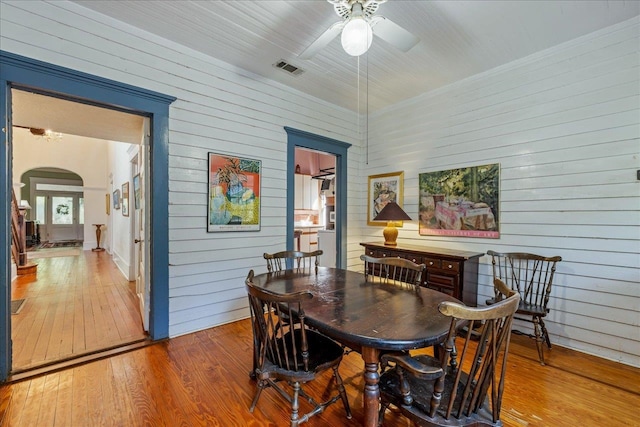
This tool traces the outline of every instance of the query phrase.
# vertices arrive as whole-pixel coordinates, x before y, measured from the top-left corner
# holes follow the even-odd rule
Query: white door
[[[143,325],[145,331],[149,331],[150,291],[150,281],[146,271],[146,260],[150,259],[149,256],[148,235],[146,226],[147,222],[147,212],[145,204],[146,197],[146,163],[149,157],[148,155],[149,145],[148,130],[149,120],[145,119],[145,140],[143,145],[140,150],[138,157],[138,173],[133,180],[133,207],[135,211],[135,238],[134,242],[136,246],[135,257],[137,262],[136,291],[139,299],[140,309]]]
[[[54,193],[52,192],[48,194],[49,208],[47,214],[47,240],[52,242],[70,240],[83,240],[84,201],[82,193]]]

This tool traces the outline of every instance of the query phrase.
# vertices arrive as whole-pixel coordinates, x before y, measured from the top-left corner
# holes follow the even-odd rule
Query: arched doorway
[[[41,243],[54,243],[71,241],[84,242],[85,202],[82,177],[69,170],[53,167],[39,167],[25,172],[21,175],[20,182],[25,185],[20,188],[20,199],[28,201],[31,207],[28,219],[36,223],[37,240]]]

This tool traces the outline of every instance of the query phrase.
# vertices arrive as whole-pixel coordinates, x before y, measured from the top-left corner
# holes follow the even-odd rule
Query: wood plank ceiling
[[[325,1],[134,1],[75,0],[80,5],[219,59],[231,65],[268,78],[345,108],[363,111],[364,78],[368,78],[368,111],[372,112],[407,99],[486,71],[597,30],[640,15],[640,1],[571,0],[567,1],[412,1],[390,0],[380,5],[377,14],[386,17],[419,37],[421,42],[405,54],[375,36],[371,49],[360,59],[360,106],[358,102],[358,60],[347,55],[342,49],[338,37],[310,60],[301,60],[297,56],[333,23],[339,20],[331,4]],[[281,59],[303,69],[303,74],[295,77],[272,66]]]

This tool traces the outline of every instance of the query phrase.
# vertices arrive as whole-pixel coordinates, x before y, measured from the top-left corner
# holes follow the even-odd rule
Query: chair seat
[[[309,357],[308,366],[308,370],[304,371],[304,365],[302,357],[302,352],[299,348],[297,355],[297,369],[295,369],[296,363],[295,357],[289,349],[285,353],[283,340],[279,340],[280,354],[289,356],[280,360],[275,357],[266,360],[264,366],[256,371],[257,378],[277,378],[285,375],[289,378],[295,378],[296,381],[305,382],[311,381],[316,374],[339,364],[343,355],[343,348],[333,340],[312,330],[307,329],[305,332],[307,338]],[[294,333],[298,345],[302,342],[300,329],[296,329]],[[287,333],[285,337],[287,348],[291,349],[291,334]]]
[[[307,329],[305,332],[307,338],[308,350],[310,354],[308,363],[309,371],[318,372],[323,371],[340,362],[343,355],[343,348],[337,343],[331,339],[315,331]],[[301,341],[301,333],[300,329],[296,329],[294,333],[299,344]],[[298,354],[298,363],[301,364],[302,360],[301,351]],[[289,332],[285,337],[286,340],[290,340],[291,335]]]
[[[400,391],[399,378],[395,370],[390,370],[381,375],[379,384],[381,393],[385,395],[386,399],[396,406],[402,406],[414,422],[420,426],[426,425],[443,426],[470,426],[480,425],[497,426],[503,424],[499,421],[493,424],[487,398],[483,401],[482,410],[468,416],[462,413],[460,418],[456,418],[453,412],[449,418],[445,420],[446,405],[440,405],[434,417],[427,416],[430,410],[431,398],[435,382],[422,381],[411,375],[406,376],[414,400],[410,408],[404,405]],[[455,376],[449,372],[445,377],[445,383],[442,398],[442,402],[448,402],[452,393]],[[438,360],[430,356],[414,356],[418,361],[427,365],[436,367],[441,364]],[[457,386],[457,397],[462,395],[469,376],[462,371],[462,379]]]
[[[521,301],[516,312],[518,314],[529,315],[534,316],[544,317],[550,311],[541,306],[526,303]],[[486,305],[492,305],[497,301],[493,298],[485,300]]]

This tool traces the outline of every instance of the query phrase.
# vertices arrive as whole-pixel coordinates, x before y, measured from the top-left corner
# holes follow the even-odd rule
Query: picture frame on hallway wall
[[[133,177],[133,187],[134,205],[134,209],[136,210],[140,209],[141,194],[140,181],[140,176],[141,175],[137,174]]]
[[[457,236],[465,237],[500,238],[499,222],[500,174],[500,164],[483,165],[423,173],[419,174],[419,235],[428,235]]]
[[[260,160],[244,158],[229,155],[214,153],[208,153],[208,187],[207,232],[242,231],[259,231],[261,222],[260,211],[261,207],[260,190],[262,169]]]
[[[113,209],[115,210],[119,210],[120,208],[120,189],[117,189],[113,191]]]
[[[122,184],[122,198],[121,202],[122,206],[122,215],[126,217],[130,216],[129,215],[129,182],[125,182],[127,183]]]
[[[403,190],[404,172],[394,172],[368,176],[368,195],[367,224],[374,226],[387,226],[388,221],[373,220],[388,202],[395,202],[399,207],[403,208]],[[403,227],[403,222],[401,221],[394,222],[395,227]]]
[[[105,196],[106,202],[106,214],[109,215],[110,215],[110,209],[111,203],[110,198],[110,194],[107,193]]]

